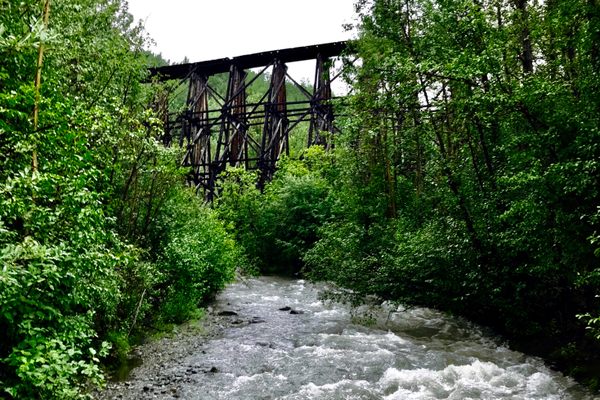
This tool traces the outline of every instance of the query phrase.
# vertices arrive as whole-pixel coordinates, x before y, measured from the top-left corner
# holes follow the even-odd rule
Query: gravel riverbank
[[[177,387],[183,383],[190,383],[192,375],[201,374],[211,374],[219,371],[215,366],[207,364],[192,364],[185,362],[191,354],[203,354],[203,346],[209,341],[221,336],[225,328],[263,322],[254,317],[245,318],[230,310],[209,307],[204,317],[200,320],[187,323],[175,327],[173,331],[164,337],[149,342],[134,348],[130,356],[138,366],[132,369],[127,379],[118,382],[112,381],[108,383],[105,390],[94,393],[94,398],[98,400],[130,400],[159,398],[180,398]]]

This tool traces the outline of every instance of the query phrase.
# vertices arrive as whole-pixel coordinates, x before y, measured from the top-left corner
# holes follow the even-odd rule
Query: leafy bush
[[[78,261],[76,255],[69,252],[69,246],[46,247],[28,237],[20,244],[4,246],[0,255],[3,267],[0,273],[0,314],[2,363],[11,368],[3,373],[2,380],[13,381],[15,377],[20,380],[4,389],[15,398],[34,398],[38,392],[43,398],[76,398],[80,390],[91,383],[101,383],[104,378],[99,368],[99,357],[107,354],[107,343],[99,343],[94,327],[96,314],[89,303],[96,300],[105,302],[118,294],[106,287],[104,291],[90,293],[86,287],[87,273],[74,267],[73,263]],[[105,264],[108,270],[112,264]]]
[[[0,377],[4,391],[16,398],[76,398],[91,384],[101,383],[103,379],[98,358],[107,354],[107,345],[98,337],[104,326],[113,324],[121,294],[119,290],[119,268],[130,261],[129,250],[112,229],[112,218],[101,205],[105,197],[100,190],[106,177],[96,157],[102,152],[93,153],[90,142],[92,131],[73,129],[64,121],[70,119],[74,124],[86,121],[78,106],[58,95],[45,101],[44,105],[55,111],[44,114],[43,123],[49,124],[43,141],[36,146],[36,137],[21,134],[20,129],[27,128],[26,120],[20,118],[21,107],[32,94],[27,88],[0,96],[2,119],[10,123],[0,127],[6,141],[0,142],[2,153],[12,156],[3,160],[4,166],[0,173],[0,217],[3,227],[0,231],[0,258],[2,262],[0,278],[0,361],[3,367]],[[41,166],[37,171],[30,168],[32,150],[37,147]],[[104,121],[103,110],[90,110],[90,114]]]
[[[243,265],[244,259],[235,242],[226,231],[223,225],[217,218],[215,212],[201,204],[197,196],[190,190],[181,189],[165,205],[164,209],[158,218],[158,226],[167,233],[162,242],[157,264],[161,272],[162,277],[154,294],[160,305],[159,310],[163,321],[180,323],[193,316],[198,306],[212,298],[227,283],[233,279],[236,267]]]
[[[322,148],[315,146],[307,151],[302,160],[282,159],[273,180],[267,184],[262,195],[255,187],[255,175],[238,170],[228,170],[223,178],[219,197],[216,202],[216,208],[221,218],[227,221],[228,226],[235,234],[238,241],[244,248],[250,259],[265,273],[281,273],[285,274],[298,273],[303,266],[302,255],[317,241],[317,229],[332,217],[332,203],[329,197],[330,185],[326,177],[328,156]]]
[[[262,232],[263,210],[264,200],[256,186],[257,174],[252,171],[247,171],[241,168],[228,168],[222,175],[219,181],[219,195],[214,202],[214,208],[218,215],[220,220],[224,221],[225,227],[234,237],[246,256],[248,261],[245,268],[255,272],[260,263],[260,258],[263,251],[263,243],[260,239]]]

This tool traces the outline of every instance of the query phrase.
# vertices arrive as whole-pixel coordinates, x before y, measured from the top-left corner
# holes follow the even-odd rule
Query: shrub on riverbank
[[[215,294],[233,279],[236,267],[243,265],[245,261],[244,255],[239,251],[234,240],[226,231],[222,223],[218,220],[214,211],[202,205],[194,191],[181,191],[166,203],[163,211],[159,217],[157,224],[166,234],[161,242],[157,265],[162,277],[155,294],[162,321],[180,323],[190,318],[198,306],[213,298]]]

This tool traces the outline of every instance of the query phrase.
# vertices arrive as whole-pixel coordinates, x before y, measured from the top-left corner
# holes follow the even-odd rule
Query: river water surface
[[[319,299],[320,288],[305,281],[276,278],[260,278],[232,284],[218,297],[214,312],[228,311],[230,322],[221,335],[206,341],[174,362],[163,364],[155,377],[143,377],[149,381],[135,397],[113,389],[113,398],[256,399],[542,399],[594,399],[591,395],[570,379],[546,367],[541,360],[510,350],[493,337],[487,336],[476,325],[425,308],[375,310],[370,324],[361,323],[356,311],[340,304]]]

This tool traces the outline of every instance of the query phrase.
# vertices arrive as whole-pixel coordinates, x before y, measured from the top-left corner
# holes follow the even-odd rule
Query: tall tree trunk
[[[503,70],[504,74],[504,78],[507,82],[509,80],[511,75],[510,72],[510,68],[508,62],[507,51],[506,46],[503,46],[502,51]],[[502,0],[498,0],[496,4],[496,16],[499,33],[504,29],[504,23],[502,13]]]
[[[591,42],[590,55],[592,64],[597,72],[600,67],[600,0],[587,0],[587,7],[586,18],[589,24],[592,29],[590,33],[591,37],[590,44]]]
[[[38,56],[36,68],[36,73],[34,86],[35,88],[35,96],[33,114],[33,124],[34,132],[36,132],[38,128],[39,118],[39,114],[40,92],[42,71],[44,52],[44,43],[40,40],[38,51]],[[46,0],[44,5],[43,18],[43,24],[45,30],[48,26],[50,6],[50,0]],[[34,149],[32,153],[32,170],[34,173],[38,171],[38,163],[37,146],[34,146]]]
[[[461,190],[459,181],[456,177],[450,165],[450,157],[447,146],[444,140],[443,129],[443,123],[440,127],[436,122],[435,118],[432,114],[431,122],[440,154],[442,165],[442,172],[446,178],[448,186],[458,202],[459,208],[473,247],[477,250],[480,256],[484,256],[483,244],[475,228],[475,225],[465,197]],[[418,78],[421,86],[421,91],[427,110],[431,111],[432,108],[425,81],[420,74]]]
[[[517,9],[518,17],[518,22],[520,26],[520,39],[522,48],[520,57],[522,64],[524,74],[529,74],[533,72],[533,53],[530,35],[529,22],[527,6],[527,0],[515,0],[515,5]]]
[[[392,170],[389,152],[388,133],[388,119],[384,117],[383,122],[383,141],[382,145],[384,161],[385,175],[386,188],[388,197],[388,217],[395,218],[397,213],[396,208],[396,198],[395,189],[396,185],[395,176],[392,172]]]

